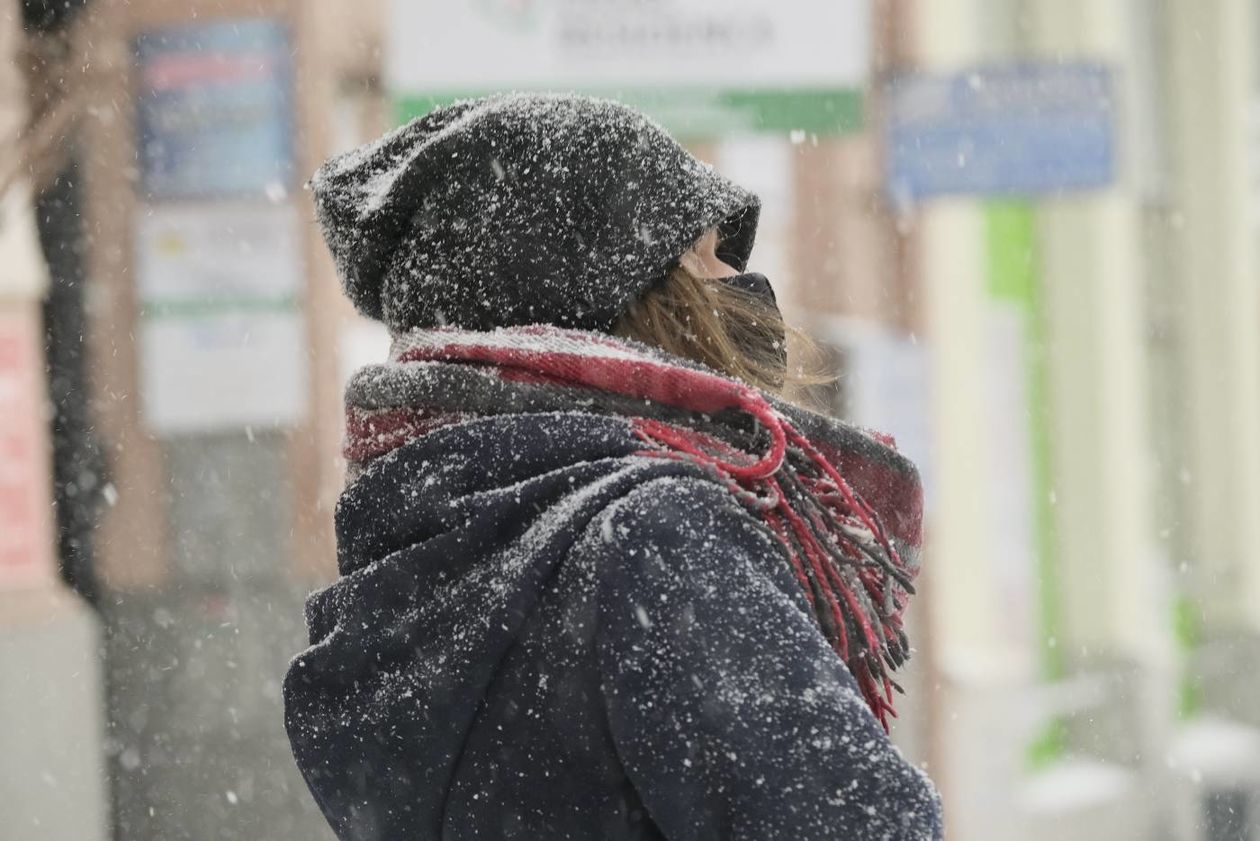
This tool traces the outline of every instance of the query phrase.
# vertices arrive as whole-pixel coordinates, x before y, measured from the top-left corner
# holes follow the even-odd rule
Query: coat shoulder
[[[592,541],[598,544],[597,555],[617,568],[602,571],[606,582],[627,576],[657,582],[663,588],[675,586],[682,577],[715,582],[734,574],[750,574],[775,589],[800,612],[810,614],[808,603],[792,573],[786,550],[766,524],[724,485],[695,465],[694,469],[665,476],[647,476],[610,503],[593,520],[587,532],[587,548]]]

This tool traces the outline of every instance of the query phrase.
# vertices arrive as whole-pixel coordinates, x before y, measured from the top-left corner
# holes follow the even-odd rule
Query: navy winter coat
[[[322,809],[341,839],[670,839],[769,839],[862,841],[940,838],[939,800],[928,779],[898,754],[863,701],[848,670],[827,644],[772,532],[739,504],[713,474],[689,462],[647,458],[625,418],[564,412],[487,417],[433,431],[374,461],[346,491],[337,510],[340,581],[311,598],[308,608],[312,647],[295,658],[285,684],[287,723],[297,761]]]

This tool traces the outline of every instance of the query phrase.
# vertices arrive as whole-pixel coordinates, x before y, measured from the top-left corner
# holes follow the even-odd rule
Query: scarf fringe
[[[891,672],[905,663],[910,653],[901,618],[913,588],[914,571],[905,565],[874,511],[864,502],[834,466],[757,392],[750,390],[741,396],[741,407],[753,415],[769,434],[772,443],[763,457],[745,465],[714,455],[713,450],[727,449],[717,441],[700,441],[705,437],[691,430],[648,419],[636,419],[636,431],[645,442],[658,445],[641,453],[646,456],[687,458],[719,473],[734,493],[753,503],[787,552],[790,564],[826,638],[853,675],[867,704],[887,731],[895,713],[893,693],[903,691],[891,678]]]

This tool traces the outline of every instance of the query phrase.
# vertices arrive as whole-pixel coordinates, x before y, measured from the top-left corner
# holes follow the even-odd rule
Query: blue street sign
[[[1035,195],[1104,187],[1113,181],[1115,166],[1115,105],[1109,68],[1092,63],[1050,63],[984,67],[946,76],[916,75],[891,81],[887,94],[886,188],[894,202],[904,204],[939,195]]]

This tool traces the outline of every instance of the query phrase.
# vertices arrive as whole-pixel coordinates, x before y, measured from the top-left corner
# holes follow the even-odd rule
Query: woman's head
[[[326,162],[311,182],[317,213],[348,295],[365,315],[384,321],[393,333],[444,325],[480,330],[534,323],[598,330],[633,337],[766,388],[776,388],[785,378],[785,328],[764,277],[742,274],[755,238],[759,209],[757,198],[696,159],[656,124],[625,105],[579,96],[530,94],[470,100],[439,108],[366,146]]]

